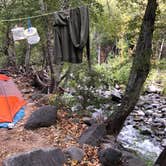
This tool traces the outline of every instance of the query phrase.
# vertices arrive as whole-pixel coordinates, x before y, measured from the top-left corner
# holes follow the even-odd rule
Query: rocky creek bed
[[[166,97],[154,93],[150,93],[140,97],[140,99],[131,115],[130,115],[126,121],[125,127],[124,127],[119,136],[118,139],[125,147],[135,150],[147,158],[154,160],[155,160],[162,150],[166,145]]]
[[[166,146],[166,97],[156,93],[148,93],[141,96],[134,110],[129,117],[128,117],[122,130],[118,137],[118,141],[126,148],[133,150],[144,158],[148,160],[155,161],[164,147]],[[105,108],[110,106],[106,104],[104,104],[103,109],[93,109],[97,111],[93,113],[92,117],[95,118],[101,117],[103,113],[104,114],[108,112],[109,111]],[[119,103],[114,104],[118,106],[121,104]],[[107,96],[108,98],[108,94],[107,92]]]
[[[163,96],[158,93],[154,92],[149,92],[141,96],[134,110],[131,114],[127,119],[123,128],[118,137],[118,142],[120,142],[125,148],[133,150],[145,159],[150,160],[154,162],[161,152],[166,145],[166,96]],[[107,91],[101,90],[97,91],[95,95],[102,98],[107,99],[107,102],[102,103],[99,107],[95,107],[94,105],[90,105],[86,107],[87,112],[92,112],[92,119],[100,120],[104,120],[110,111],[114,106],[120,106],[121,94],[118,90],[114,89],[113,91]],[[78,112],[83,108],[79,99],[75,105],[71,108],[72,112]],[[73,97],[72,95],[66,95],[69,99]],[[86,121],[86,116],[85,119]]]

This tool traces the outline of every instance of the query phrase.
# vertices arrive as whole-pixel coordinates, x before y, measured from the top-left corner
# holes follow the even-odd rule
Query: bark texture
[[[16,64],[16,55],[14,46],[14,42],[12,38],[12,34],[10,29],[10,25],[7,26],[6,38],[4,52],[7,57],[7,65],[10,66],[14,67],[18,66]]]
[[[155,164],[155,166],[166,166],[166,148],[165,148],[160,155],[157,160]]]
[[[148,75],[150,68],[150,61],[152,53],[152,41],[154,28],[155,18],[156,14],[157,4],[156,0],[148,0],[148,2],[143,20],[139,37],[137,44],[136,49],[134,56],[133,63],[130,74],[128,83],[121,106],[109,117],[106,123],[106,126],[108,134],[118,135],[122,128],[126,119],[130,113],[131,113],[135,106],[139,98],[141,89]]]

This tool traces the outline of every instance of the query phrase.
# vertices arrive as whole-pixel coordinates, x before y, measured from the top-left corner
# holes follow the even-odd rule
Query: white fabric
[[[29,37],[28,36],[27,40],[30,45],[36,44],[40,41],[40,37],[37,35]]]
[[[35,27],[31,27],[31,28],[25,30],[24,33],[27,39],[27,41],[30,45],[37,44],[40,40],[40,38],[36,28]]]
[[[24,30],[24,28],[22,27],[18,27],[14,28],[10,31],[12,31],[14,41],[17,41],[25,39]]]

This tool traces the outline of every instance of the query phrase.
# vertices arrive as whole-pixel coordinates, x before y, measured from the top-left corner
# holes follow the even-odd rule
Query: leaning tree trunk
[[[156,161],[155,166],[166,166],[166,148],[165,148],[160,155]]]
[[[134,56],[133,63],[131,70],[127,87],[120,108],[111,115],[108,119],[106,123],[108,134],[118,135],[122,128],[126,119],[130,113],[131,113],[135,106],[139,98],[141,89],[147,77],[150,70],[150,62],[152,51],[152,40],[154,28],[155,18],[156,14],[157,4],[156,0],[148,0],[148,2],[143,20],[139,37],[136,48],[136,51]]]

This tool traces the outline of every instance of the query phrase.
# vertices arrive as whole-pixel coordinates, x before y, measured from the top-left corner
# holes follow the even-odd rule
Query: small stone
[[[164,108],[161,109],[162,112],[166,112],[166,107]]]
[[[151,109],[153,109],[152,105],[148,104],[146,105],[144,105],[144,107],[146,110]]]
[[[154,85],[150,85],[147,89],[147,92],[152,93],[161,93],[162,89],[161,89]]]
[[[161,118],[162,116],[162,115],[158,113],[154,113],[151,115],[155,118]]]
[[[135,116],[134,119],[134,121],[139,122],[143,120],[143,117],[139,116]]]
[[[152,126],[156,128],[164,128],[165,126],[161,123],[152,123]]]
[[[140,132],[141,134],[146,135],[151,135],[152,133],[152,132],[149,128],[143,127]]]
[[[140,109],[137,113],[138,116],[145,116],[145,113],[141,110]]]
[[[155,133],[155,135],[160,136],[165,136],[165,132],[164,131],[160,131],[156,130]]]
[[[165,147],[166,147],[166,139],[163,139],[161,143],[162,146]]]
[[[79,111],[83,109],[83,106],[81,104],[77,104],[71,108],[72,112],[74,112]]]
[[[155,103],[153,104],[152,105],[153,108],[157,108],[161,105],[156,103]]]
[[[147,116],[147,117],[152,115],[153,114],[153,110],[150,109],[145,111],[145,116]]]

